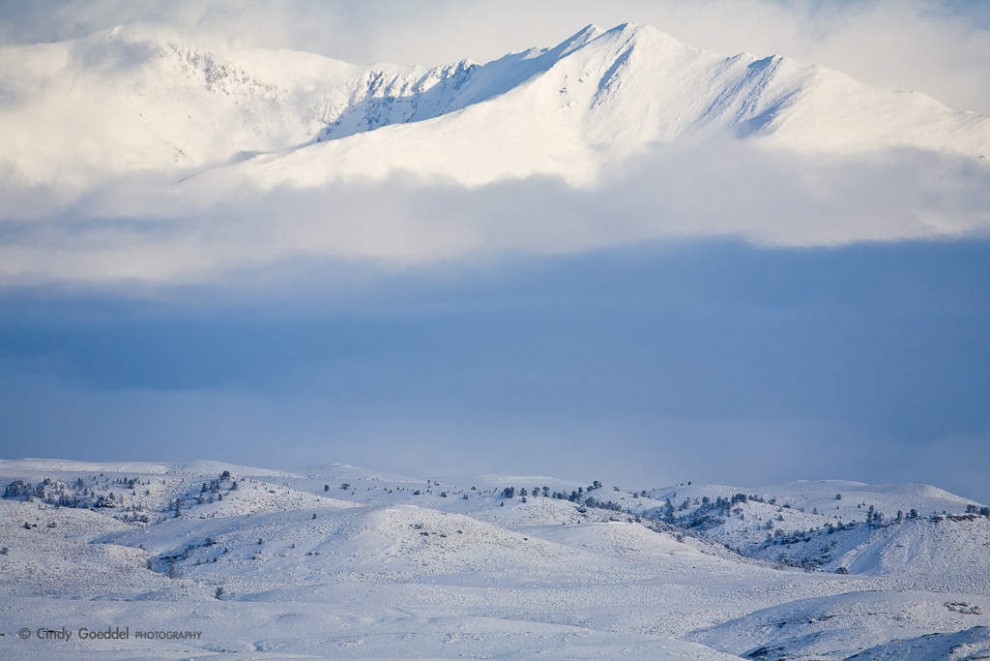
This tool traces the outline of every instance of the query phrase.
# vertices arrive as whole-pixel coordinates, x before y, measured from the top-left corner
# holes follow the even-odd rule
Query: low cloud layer
[[[10,285],[58,281],[101,283],[128,281],[165,284],[240,280],[245,272],[270,269],[301,260],[374,263],[387,268],[494,257],[507,254],[566,254],[665,239],[730,237],[764,245],[838,245],[858,242],[984,236],[990,229],[990,166],[907,151],[852,158],[797,156],[767,151],[745,142],[729,141],[664,148],[614,170],[596,187],[578,190],[552,178],[500,183],[470,190],[455,185],[396,177],[384,182],[343,182],[316,189],[278,189],[266,193],[246,186],[216,190],[193,181],[175,184],[133,179],[110,184],[74,200],[58,200],[58,190],[5,193],[9,216],[0,223],[0,282]]]

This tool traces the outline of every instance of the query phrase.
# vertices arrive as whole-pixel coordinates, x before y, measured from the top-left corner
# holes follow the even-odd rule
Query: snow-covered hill
[[[927,485],[872,485],[834,480],[797,482],[745,491],[730,487],[686,486],[655,491],[639,506],[642,515],[688,530],[705,539],[725,545],[746,556],[793,566],[886,577],[899,587],[915,589],[961,590],[990,596],[990,574],[987,570],[987,551],[990,547],[990,508]]]
[[[802,600],[763,610],[695,634],[691,638],[750,659],[831,659],[835,658],[921,660],[980,658],[988,649],[984,615],[990,603],[984,596],[965,602],[939,598],[931,593],[869,591]],[[931,632],[919,636],[917,630]],[[862,650],[853,655],[851,650]]]
[[[0,462],[0,586],[7,597],[0,605],[0,654],[5,658],[185,658],[207,654],[278,658],[313,654],[338,658],[453,658],[457,657],[725,659],[732,658],[926,658],[925,653],[966,659],[986,652],[990,613],[990,511],[981,505],[925,485],[870,485],[853,482],[798,482],[755,489],[684,484],[655,489],[630,489],[534,476],[420,479],[332,463],[296,474],[215,462],[106,464],[37,459]],[[39,640],[39,631],[63,627],[69,630],[127,627],[132,631],[201,631],[197,639]]]
[[[990,153],[990,118],[952,110],[923,94],[872,89],[840,73],[779,57],[723,56],[690,47],[651,27],[625,24],[606,31],[591,25],[554,47],[515,53],[482,65],[464,61],[434,68],[388,65],[358,66],[308,53],[284,51],[213,52],[145,28],[123,27],[78,40],[29,46],[8,46],[0,54],[0,172],[22,186],[54,185],[81,191],[119,175],[160,175],[167,182],[212,170],[205,187],[248,182],[260,188],[317,186],[341,179],[380,178],[399,173],[473,186],[537,175],[559,177],[575,185],[593,184],[607,167],[657,145],[725,135],[803,154],[847,154],[906,148],[978,159]]]

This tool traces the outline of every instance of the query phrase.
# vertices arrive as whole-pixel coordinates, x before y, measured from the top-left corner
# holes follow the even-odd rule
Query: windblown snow
[[[405,477],[335,463],[296,474],[215,462],[102,464],[54,460],[0,461],[0,587],[0,654],[4,659],[287,658],[396,659],[400,658],[695,659],[975,659],[990,653],[990,508],[930,486],[800,481],[754,489],[684,484],[646,489],[525,476],[444,479]],[[80,638],[80,632],[128,630],[128,637],[114,640]]]

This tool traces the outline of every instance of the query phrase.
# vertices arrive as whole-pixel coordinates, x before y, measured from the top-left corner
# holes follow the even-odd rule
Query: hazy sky
[[[711,151],[643,161],[635,172],[590,195],[544,180],[479,190],[344,187],[296,195],[244,196],[224,214],[192,215],[167,224],[130,218],[126,225],[103,213],[126,193],[120,187],[97,192],[68,211],[26,219],[24,205],[42,208],[35,196],[7,197],[0,232],[0,253],[37,263],[40,277],[0,286],[0,457],[176,460],[206,458],[286,467],[340,461],[418,475],[491,472],[538,473],[645,488],[691,479],[749,486],[792,479],[827,478],[928,482],[990,502],[990,242],[976,234],[949,241],[925,240],[939,222],[987,226],[990,184],[986,170],[904,154],[896,160],[809,169],[722,145]],[[778,52],[835,66],[876,85],[921,89],[954,106],[990,112],[990,12],[982,2],[574,2],[508,2],[0,3],[3,41],[20,43],[74,37],[130,20],[155,23],[215,44],[296,48],[359,61],[442,62],[467,57],[483,60],[532,45],[551,45],[589,21],[608,26],[629,19],[652,24],[689,43],[721,51]],[[329,245],[352,237],[357,209],[372,257],[278,254],[283,245]],[[403,260],[387,253],[392,232],[407,238]],[[127,272],[145,275],[143,284],[120,281]],[[321,224],[329,204],[337,221]]]

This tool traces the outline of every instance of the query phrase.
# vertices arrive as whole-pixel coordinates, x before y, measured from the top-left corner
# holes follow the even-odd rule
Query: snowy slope
[[[322,125],[320,101],[333,89],[334,81],[356,76],[355,66],[300,53],[247,54],[234,59],[186,45],[130,26],[67,42],[0,49],[0,87],[5,102],[0,113],[0,124],[5,125],[3,166],[27,186],[53,182],[82,189],[100,179],[123,173],[172,172],[224,163],[250,152],[282,149],[311,139]]]
[[[973,661],[990,658],[990,629],[985,624],[956,632],[927,634],[919,637],[887,643],[866,650],[849,658],[849,661],[927,661],[931,659],[944,659],[948,661]]]
[[[842,659],[862,652],[862,659],[925,659],[968,658],[939,654],[937,650],[948,651],[952,643],[972,642],[974,651],[987,648],[985,628],[990,621],[987,598],[948,599],[931,593],[871,591],[797,601],[758,611],[746,616],[694,634],[691,638],[721,650],[752,659]],[[928,637],[924,645],[918,645],[918,638]]]
[[[554,47],[515,53],[483,65],[463,61],[435,68],[387,65],[357,66],[311,54],[286,51],[211,52],[144,28],[124,27],[68,42],[0,49],[0,169],[23,186],[52,184],[82,190],[116,176],[139,173],[163,177],[169,183],[194,173],[220,169],[200,185],[209,188],[246,181],[263,188],[316,186],[344,178],[381,178],[398,173],[474,186],[501,180],[539,175],[560,177],[577,186],[596,182],[605,168],[656,145],[725,135],[797,152],[843,155],[906,148],[974,158],[990,154],[990,118],[953,111],[923,94],[876,90],[833,71],[774,56],[760,58],[747,54],[725,57],[686,46],[652,27],[624,24],[605,32],[591,25]]]
[[[883,577],[885,585],[900,589],[953,590],[990,596],[987,550],[990,546],[990,508],[927,485],[874,485],[842,481],[802,481],[747,490],[724,486],[684,486],[653,490],[634,507],[643,517],[675,526],[709,541],[721,544],[747,557],[792,567]]]
[[[0,462],[0,586],[7,597],[0,605],[0,654],[5,658],[186,658],[208,654],[277,658],[312,655],[340,658],[681,658],[687,659],[768,658],[925,658],[924,653],[970,658],[985,652],[990,593],[987,578],[989,518],[969,512],[976,504],[929,486],[802,481],[762,488],[730,505],[744,515],[714,516],[715,507],[742,492],[737,487],[680,485],[646,492],[535,476],[420,479],[332,463],[298,474],[214,462],[105,464],[36,459]],[[122,626],[203,632],[196,641],[50,641],[15,637],[23,626],[33,632],[55,622],[70,628]],[[753,534],[750,522],[772,520],[789,535],[806,535],[809,522],[858,518],[867,500],[880,513],[900,508],[925,510],[926,515],[896,523],[868,526],[866,522],[785,545],[765,546],[765,530]],[[841,539],[828,562],[808,572],[779,563],[774,555],[785,546],[792,564],[822,551],[816,545],[824,538]],[[675,518],[653,516],[670,498],[679,500]]]
[[[382,178],[396,172],[446,179],[473,186],[506,179],[557,175],[578,186],[596,182],[603,168],[658,144],[724,135],[755,139],[779,148],[807,153],[848,154],[894,148],[911,148],[978,157],[990,152],[990,119],[954,112],[924,95],[873,90],[838,73],[776,57],[760,59],[747,55],[726,58],[691,48],[650,27],[624,25],[594,37],[578,49],[566,50],[546,71],[489,100],[420,124],[397,124],[286,154],[275,154],[241,164],[231,176],[244,177],[262,187],[318,185],[344,177]]]

